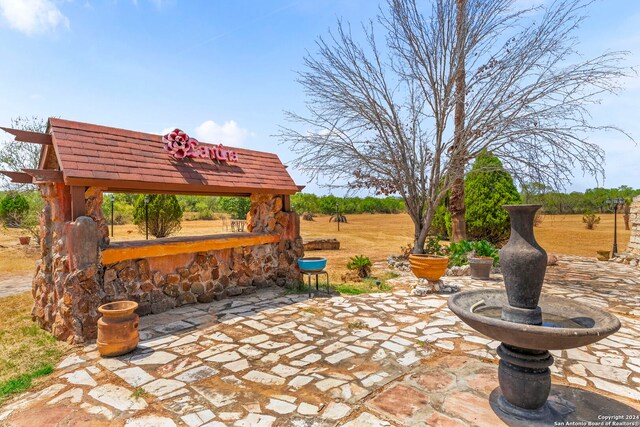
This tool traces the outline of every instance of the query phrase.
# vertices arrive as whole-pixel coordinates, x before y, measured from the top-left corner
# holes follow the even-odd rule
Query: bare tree
[[[40,156],[41,146],[37,144],[33,144],[18,142],[13,142],[13,136],[11,141],[7,141],[0,143],[0,170],[19,171],[24,168],[37,169]],[[11,120],[11,127],[15,129],[44,133],[47,129],[47,120],[36,116],[28,117],[19,116]],[[10,183],[8,179],[0,174],[0,187],[15,189],[22,189],[30,184],[16,184]]]
[[[461,48],[466,45],[467,30],[467,18],[466,14],[467,0],[456,0],[456,28],[457,64],[455,72],[455,101],[454,124],[454,139],[452,148],[451,175],[451,185],[449,201],[449,211],[451,215],[452,224],[451,241],[456,242],[466,239],[466,228],[464,192],[465,160],[465,153],[458,152],[464,145],[466,87],[466,75],[465,60],[466,50]]]
[[[339,22],[336,35],[318,39],[318,52],[305,58],[306,70],[300,73],[299,80],[307,95],[307,114],[288,113],[287,117],[299,126],[282,128],[280,139],[290,142],[298,156],[294,165],[314,177],[322,175],[337,183],[346,179],[352,188],[374,188],[379,193],[400,193],[415,226],[415,252],[422,252],[436,206],[471,160],[485,149],[501,158],[506,168],[521,182],[535,181],[561,188],[571,177],[572,166],[577,165],[590,174],[602,174],[603,150],[586,139],[592,130],[619,130],[615,126],[592,124],[587,107],[605,93],[614,93],[619,89],[618,81],[629,72],[623,65],[624,52],[608,52],[585,61],[576,55],[574,33],[582,21],[589,1],[577,0],[557,1],[545,7],[517,10],[513,0],[433,0],[430,10],[422,11],[414,0],[388,0],[388,10],[380,14],[377,26],[372,22],[363,27],[364,43],[358,43],[349,26]],[[374,33],[381,29],[386,31],[384,49],[379,49]],[[463,21],[455,10],[463,4]],[[465,91],[456,94],[456,80]]]

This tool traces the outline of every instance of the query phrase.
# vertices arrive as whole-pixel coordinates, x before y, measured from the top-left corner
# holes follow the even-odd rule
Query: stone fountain
[[[527,422],[551,423],[560,415],[547,402],[551,388],[550,367],[554,360],[549,350],[568,349],[587,345],[600,340],[620,329],[620,321],[613,315],[577,302],[563,298],[540,296],[546,270],[547,254],[535,241],[533,230],[534,216],[540,205],[505,205],[511,220],[511,233],[509,241],[500,251],[501,264],[506,290],[477,290],[461,292],[451,297],[448,302],[449,308],[468,325],[485,335],[502,343],[496,350],[500,358],[498,375],[500,390],[491,405],[504,417]],[[571,411],[570,404],[563,407],[564,415]]]

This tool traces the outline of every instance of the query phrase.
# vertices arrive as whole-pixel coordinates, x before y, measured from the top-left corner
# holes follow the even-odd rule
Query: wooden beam
[[[280,196],[283,198],[283,208],[282,210],[286,212],[290,212],[291,211],[291,207],[290,196],[288,195],[284,195]]]
[[[33,183],[33,178],[29,175],[23,172],[11,171],[0,171],[0,174],[2,174],[10,178],[12,183],[25,184],[29,184]]]
[[[71,198],[71,220],[74,221],[80,216],[84,216],[86,212],[85,207],[85,195],[86,187],[74,186],[70,186]]]
[[[24,172],[34,178],[33,182],[37,184],[41,183],[52,182],[63,182],[63,176],[62,171],[53,170],[49,169],[23,169]]]
[[[30,143],[45,145],[52,145],[52,139],[50,134],[22,130],[3,127],[0,127],[3,130],[15,136],[15,141]]]

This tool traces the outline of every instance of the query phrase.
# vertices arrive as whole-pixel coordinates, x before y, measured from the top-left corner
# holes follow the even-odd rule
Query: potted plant
[[[475,279],[486,280],[490,278],[491,267],[499,261],[499,255],[497,249],[492,244],[485,240],[480,240],[482,241],[471,242],[471,246],[472,250],[469,256],[470,272],[471,277]]]
[[[425,254],[410,254],[409,258],[411,270],[416,277],[428,280],[430,282],[437,282],[445,273],[448,267],[449,259],[446,255],[446,248],[442,247],[437,238],[430,238],[425,246]]]

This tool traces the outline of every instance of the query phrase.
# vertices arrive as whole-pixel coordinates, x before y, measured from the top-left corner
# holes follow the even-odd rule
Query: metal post
[[[110,198],[111,202],[111,237],[115,236],[114,235],[114,206],[115,196],[112,194]]]
[[[617,245],[617,216],[618,200],[617,198],[614,202],[614,238],[612,252],[612,256],[616,256],[618,250]]]
[[[145,209],[145,232],[146,238],[148,241],[148,209],[149,197],[147,196],[144,197]]]

